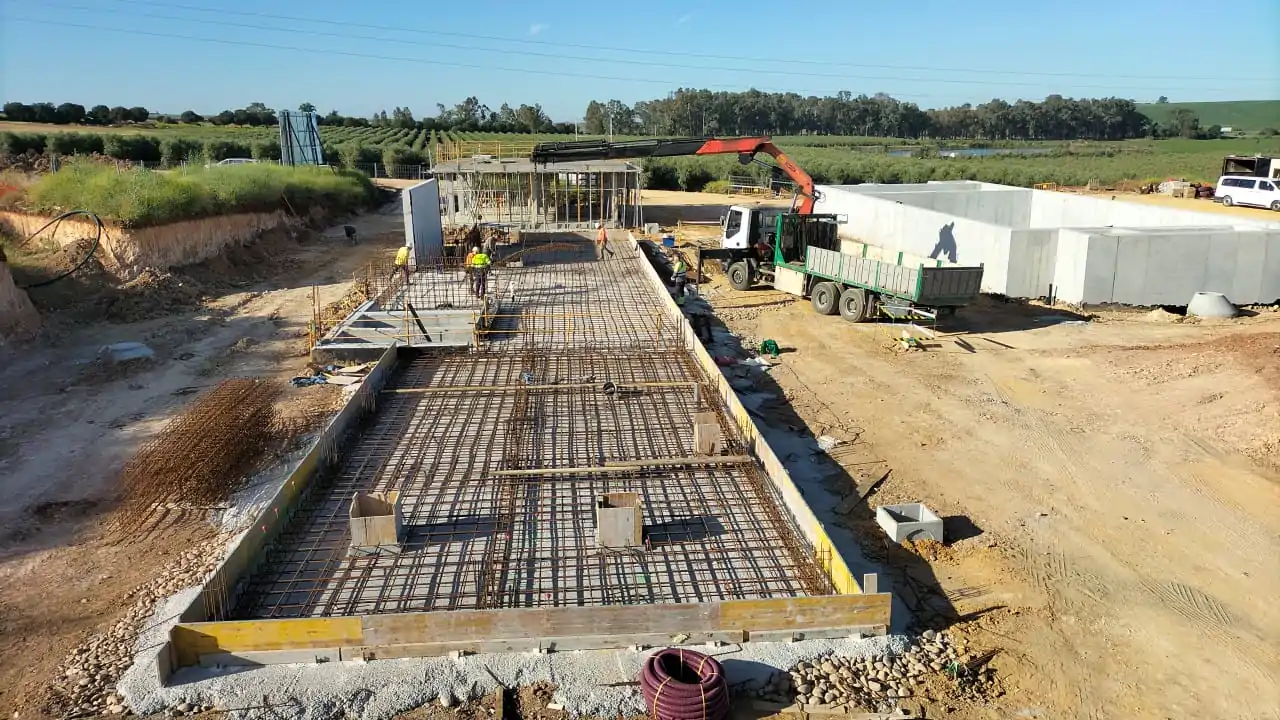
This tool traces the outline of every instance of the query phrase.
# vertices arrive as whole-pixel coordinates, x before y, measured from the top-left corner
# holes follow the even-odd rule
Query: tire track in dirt
[[[1249,646],[1265,657],[1268,665],[1275,666],[1278,656],[1274,649],[1255,641],[1256,635],[1236,619],[1221,601],[1194,587],[1174,581],[1161,583],[1144,578],[1140,580],[1139,586],[1156,600],[1161,608],[1176,614],[1189,622],[1195,630],[1217,644],[1219,648],[1237,660],[1261,680],[1266,681],[1273,679],[1272,674],[1249,652],[1243,646]]]

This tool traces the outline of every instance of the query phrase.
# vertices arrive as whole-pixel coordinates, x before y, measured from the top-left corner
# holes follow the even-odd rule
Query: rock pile
[[[60,698],[63,712],[77,716],[125,715],[129,712],[122,697],[115,690],[119,677],[132,662],[139,627],[150,619],[158,602],[179,591],[199,583],[213,572],[221,557],[226,542],[221,537],[203,546],[184,552],[152,580],[133,589],[134,605],[103,633],[91,637],[76,647],[62,663],[53,683],[54,695]],[[186,709],[175,708],[175,714],[194,713],[208,708],[196,705],[187,705]]]
[[[920,694],[928,677],[933,674],[942,674],[956,681],[958,685],[979,693],[987,684],[994,682],[990,671],[975,672],[968,669],[975,658],[968,653],[965,645],[953,645],[945,632],[930,631],[925,632],[906,652],[898,656],[886,655],[868,658],[849,658],[830,656],[807,662],[800,662],[787,672],[774,674],[757,693],[764,701],[832,706],[850,703],[879,710],[891,707],[899,700]]]

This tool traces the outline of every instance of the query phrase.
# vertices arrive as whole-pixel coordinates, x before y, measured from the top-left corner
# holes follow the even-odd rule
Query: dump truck
[[[898,253],[896,263],[868,256],[868,246],[863,245],[861,255],[843,253],[838,235],[839,215],[774,212],[759,208],[732,206],[722,222],[721,248],[699,248],[696,265],[700,276],[704,260],[720,260],[732,287],[744,291],[760,284],[770,284],[777,290],[810,299],[816,312],[826,315],[838,314],[852,323],[880,316],[905,317],[926,313],[946,316],[975,299],[980,294],[983,267],[950,266],[936,260],[904,265],[902,253]]]

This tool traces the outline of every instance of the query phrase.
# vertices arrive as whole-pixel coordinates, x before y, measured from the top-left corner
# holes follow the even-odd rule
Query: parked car
[[[1280,212],[1280,180],[1243,176],[1224,176],[1219,179],[1215,192],[1215,201],[1221,202],[1224,206],[1243,205],[1267,208]]]
[[[205,167],[208,168],[216,166],[229,166],[245,164],[254,164],[259,162],[258,160],[250,158],[228,158],[218,162],[215,164],[206,164]]]

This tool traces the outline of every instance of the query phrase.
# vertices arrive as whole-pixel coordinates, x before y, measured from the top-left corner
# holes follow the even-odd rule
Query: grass
[[[301,215],[317,207],[332,213],[350,212],[369,205],[377,193],[367,178],[357,172],[336,173],[326,168],[248,165],[168,172],[138,170],[118,171],[112,167],[89,163],[74,163],[56,173],[44,175],[26,190],[26,206],[38,212],[53,214],[72,209],[85,209],[128,227],[140,227],[229,213],[278,210],[285,207]]]
[[[1196,114],[1203,128],[1215,124],[1224,127],[1231,127],[1236,131],[1256,132],[1268,127],[1280,129],[1280,100],[1261,100],[1257,101],[1204,102],[1149,104],[1138,104],[1138,110],[1151,119],[1159,123],[1166,123],[1174,109],[1182,108],[1188,109]]]

